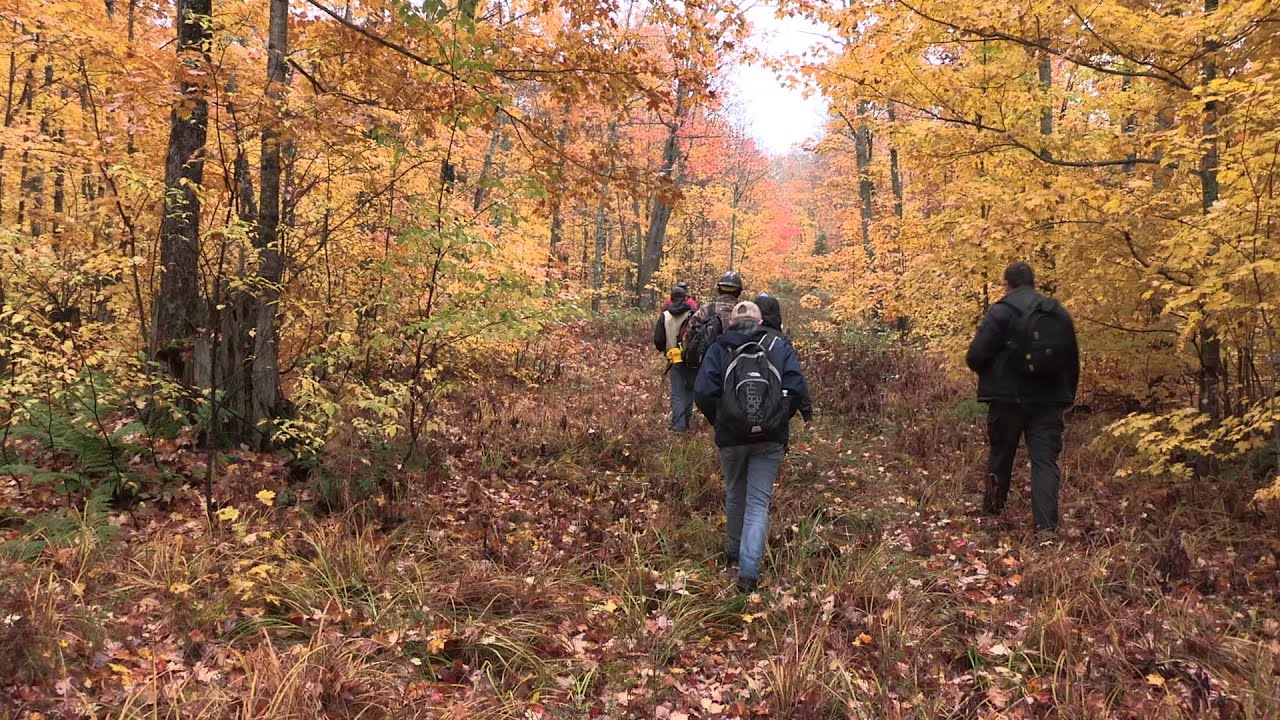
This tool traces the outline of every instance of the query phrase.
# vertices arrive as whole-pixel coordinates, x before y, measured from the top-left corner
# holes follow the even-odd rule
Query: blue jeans
[[[726,485],[725,507],[728,527],[725,549],[727,556],[738,558],[740,578],[758,579],[768,536],[768,516],[773,487],[784,453],[784,445],[774,442],[759,443],[721,448],[719,452],[722,471]]]
[[[670,383],[671,430],[685,431],[690,428],[694,398],[689,376],[682,365],[671,366],[668,372]]]

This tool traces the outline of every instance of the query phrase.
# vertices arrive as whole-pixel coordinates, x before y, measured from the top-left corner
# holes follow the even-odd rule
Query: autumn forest
[[[0,713],[7,718],[1280,718],[1280,177],[1280,0],[1016,0],[1010,3],[905,0],[0,0]],[[748,293],[776,296],[813,398],[814,422],[793,425],[771,512],[762,587],[739,594],[719,560],[726,489],[709,429],[668,433],[667,362],[648,342],[655,318],[677,281],[704,303],[727,270],[741,272]],[[1031,533],[1027,470],[1018,468],[1007,512],[993,519],[980,511],[988,430],[964,353],[1015,260],[1032,264],[1039,289],[1071,309],[1083,370],[1062,453],[1061,527],[1051,540]],[[787,151],[763,146],[730,79],[742,67],[762,68],[825,108],[823,127]],[[811,48],[769,49],[760,17],[813,27]]]

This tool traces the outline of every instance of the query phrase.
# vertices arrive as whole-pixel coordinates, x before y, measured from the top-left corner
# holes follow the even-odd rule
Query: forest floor
[[[974,409],[961,402],[913,408],[914,397],[939,397],[937,388],[880,387],[863,417],[823,411],[842,402],[817,383],[845,371],[835,366],[813,368],[819,416],[811,430],[798,429],[776,492],[762,589],[743,597],[718,559],[723,530],[722,491],[708,428],[683,437],[667,432],[665,378],[641,328],[562,337],[518,375],[481,386],[445,413],[447,443],[432,466],[400,474],[402,496],[391,508],[372,501],[320,517],[313,512],[317,483],[289,485],[278,457],[228,454],[218,470],[219,520],[206,522],[196,488],[111,514],[112,537],[86,527],[46,546],[33,561],[4,561],[0,606],[0,718],[308,718],[326,717],[695,718],[1280,718],[1280,578],[1275,520],[1250,511],[1223,486],[1181,484],[1126,476],[1117,450],[1092,445],[1098,419],[1072,418],[1065,461],[1062,533],[1050,541],[1031,535],[1025,469],[1003,518],[978,514],[983,434]],[[368,458],[352,447],[325,472],[351,483],[372,472]],[[159,455],[194,478],[203,477],[203,457],[179,441]],[[12,480],[0,480],[0,505],[29,507],[39,499]],[[942,382],[904,372],[897,382]]]

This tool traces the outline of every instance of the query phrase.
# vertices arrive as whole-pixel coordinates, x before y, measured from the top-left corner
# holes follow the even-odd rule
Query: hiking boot
[[[999,497],[999,492],[995,476],[988,474],[986,478],[984,487],[982,507],[984,513],[993,516],[998,516],[1002,511],[1005,504],[1005,500]]]
[[[739,577],[736,583],[736,587],[739,593],[745,594],[755,592],[759,586],[758,578],[744,577]]]
[[[738,564],[738,555],[722,551],[720,558],[722,564],[726,567],[732,567]]]

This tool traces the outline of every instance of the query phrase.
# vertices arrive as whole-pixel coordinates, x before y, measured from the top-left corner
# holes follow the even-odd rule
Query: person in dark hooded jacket
[[[1052,532],[1057,528],[1060,475],[1058,459],[1063,443],[1065,410],[1074,404],[1080,375],[1079,351],[1073,326],[1065,308],[1035,291],[1033,269],[1025,263],[1015,263],[1004,272],[1006,295],[989,310],[967,352],[966,363],[978,376],[978,401],[988,404],[988,431],[990,450],[984,508],[988,514],[998,515],[1004,507],[1008,494],[1017,447],[1024,435],[1032,464],[1031,495],[1034,525],[1038,531]],[[1024,318],[1041,302],[1061,314],[1070,330],[1070,345],[1063,361],[1063,371],[1047,377],[1029,376],[1018,372],[1010,361],[1011,350]]]
[[[725,389],[725,375],[739,348],[748,342],[757,342],[767,350],[770,364],[779,372],[788,419],[796,413],[808,397],[808,387],[797,356],[786,338],[760,325],[761,313],[754,302],[742,302],[734,307],[731,324],[705,355],[695,382],[694,395],[698,407],[713,425],[726,487],[725,507],[728,525],[725,552],[728,559],[739,564],[738,585],[740,590],[751,591],[757,588],[761,563],[768,535],[768,514],[773,488],[789,437],[789,423],[785,422],[768,437],[739,437],[719,416]]]
[[[682,281],[677,283],[674,287],[682,290],[684,295],[683,303],[689,306],[691,310],[697,312],[699,305],[695,298],[690,294],[688,284]],[[674,300],[669,297],[662,307],[664,311],[670,309],[675,304]]]
[[[759,308],[762,316],[761,324],[766,327],[781,333],[783,332],[781,306],[778,300],[766,293],[762,293],[754,301]]]
[[[669,301],[655,323],[654,332],[654,344],[656,349],[666,355],[669,363],[667,369],[670,385],[671,431],[684,432],[689,429],[692,417],[693,398],[692,389],[694,368],[688,367],[682,358],[683,338],[696,307],[688,304],[685,290],[678,285],[672,288]]]
[[[755,303],[760,309],[762,319],[761,323],[763,327],[774,331],[780,336],[789,339],[783,331],[781,306],[778,300],[766,293],[762,293],[756,298]],[[804,399],[798,411],[806,425],[812,422],[813,416],[812,402],[809,396],[805,394]]]

